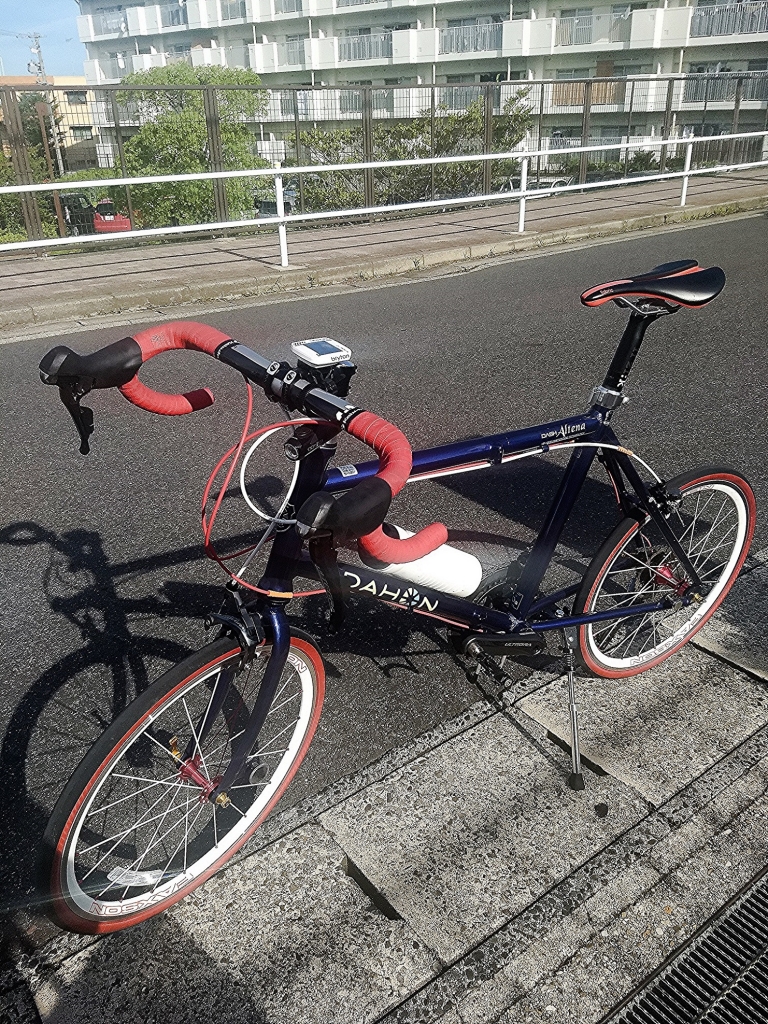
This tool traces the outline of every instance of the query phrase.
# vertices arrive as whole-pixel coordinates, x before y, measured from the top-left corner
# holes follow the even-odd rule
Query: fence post
[[[116,141],[122,177],[128,177],[125,157],[124,143],[119,115],[119,110],[116,97],[116,93],[113,89],[110,93],[111,110],[115,131]],[[135,227],[134,213],[132,204],[131,187],[128,185],[125,186],[128,214],[132,229]]]
[[[302,166],[302,155],[300,135],[300,124],[299,103],[298,96],[300,91],[296,90],[294,96],[294,121],[295,143],[297,166]],[[299,190],[300,208],[301,214],[305,212],[304,182],[303,175],[299,174]]]
[[[55,175],[48,137],[47,129],[44,118],[49,114],[54,122],[54,133],[56,128],[53,116],[53,109],[49,103],[39,101],[35,106],[38,118],[43,146],[50,179],[51,181],[55,180]],[[60,237],[65,237],[67,233],[66,223],[61,205],[59,191],[53,191],[52,196],[55,209]]]
[[[281,218],[278,229],[281,263],[281,268],[287,268],[289,264],[287,244],[287,231],[284,218],[285,213],[282,175],[277,173],[274,178],[276,199],[276,208],[278,217]],[[274,166],[279,170],[281,165],[277,161]]]
[[[685,158],[683,183],[680,204],[681,208],[686,205],[687,194],[689,178],[688,175],[691,166],[693,142],[689,142],[686,147],[686,154]]]
[[[668,82],[665,107],[664,122],[662,130],[662,139],[665,141],[669,139],[672,125],[672,111],[674,92],[675,80],[670,78]],[[660,160],[659,173],[665,173],[667,157],[667,146],[662,144]]]
[[[587,147],[589,139],[591,106],[592,92],[592,81],[588,80],[584,84],[583,98],[584,106],[583,112],[581,145]],[[588,163],[588,151],[583,151],[580,155],[578,184],[582,184],[586,182]]]
[[[33,178],[29,161],[21,116],[16,91],[9,87],[1,87],[0,92],[0,104],[2,108],[4,122],[11,154],[11,161],[18,185],[33,184]],[[22,213],[29,240],[38,240],[44,237],[40,215],[35,196],[30,193],[22,193],[20,197]]]
[[[215,87],[210,86],[203,89],[204,108],[211,167],[211,171],[220,171],[224,170],[220,131],[220,120]],[[225,182],[216,178],[213,182],[215,206],[215,219],[220,222],[228,221],[229,217],[228,205]]]
[[[491,83],[486,83],[484,95],[484,154],[490,154],[493,150],[493,93]],[[483,191],[485,195],[490,194],[491,190],[492,171],[490,159],[483,162]]]
[[[430,155],[434,160],[435,154],[436,100],[436,87],[433,83],[431,86],[431,122],[430,145]],[[436,168],[434,162],[430,166],[430,197],[433,202],[435,199],[435,174]]]
[[[372,118],[372,89],[369,85],[362,88],[362,121],[364,162],[373,162]],[[372,208],[375,204],[374,189],[374,173],[372,168],[367,168],[364,172],[365,205]]]
[[[630,90],[630,96],[629,109],[627,119],[627,145],[631,140],[632,117],[634,105],[634,99],[636,82],[632,79]],[[624,156],[624,176],[627,177],[628,173],[628,168],[630,157],[629,145],[626,146]]]
[[[537,139],[537,150],[541,151],[543,149],[542,136],[544,110],[545,92],[545,86],[543,81],[540,86],[540,95],[538,116]],[[542,158],[538,155],[537,160],[536,174],[537,182],[537,188],[539,187],[540,181],[541,164]]]
[[[526,156],[522,161],[521,166],[520,189],[518,229],[518,233],[524,233],[525,225],[525,214],[526,198],[528,175],[528,168],[529,160]]]
[[[735,98],[734,103],[733,120],[731,130],[732,134],[738,134],[740,111],[743,94],[744,78],[737,79]],[[735,164],[735,152],[737,140],[731,139],[728,153],[727,164]]]

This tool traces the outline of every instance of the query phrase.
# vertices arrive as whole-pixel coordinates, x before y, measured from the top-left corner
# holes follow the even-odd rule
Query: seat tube
[[[525,618],[536,596],[537,591],[546,572],[566,521],[576,501],[596,454],[596,448],[580,447],[572,453],[559,487],[537,539],[525,563],[512,598],[512,610],[519,618]]]

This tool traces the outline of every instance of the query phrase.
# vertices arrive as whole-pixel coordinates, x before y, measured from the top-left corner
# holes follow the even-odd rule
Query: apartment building
[[[48,76],[47,83],[55,88],[49,91],[33,76],[0,76],[0,86],[13,88],[23,95],[28,93],[44,95],[48,100],[55,100],[57,130],[56,135],[57,145],[52,148],[52,158],[55,164],[61,163],[60,170],[75,171],[98,165],[99,131],[93,120],[94,97],[83,76]],[[49,138],[53,137],[48,121],[50,116],[50,107],[42,115],[44,123],[48,125]]]
[[[89,85],[118,82],[128,73],[184,60],[194,64],[252,68],[267,87],[367,85],[394,86],[682,73],[768,70],[768,1],[727,3],[699,0],[695,6],[672,0],[563,6],[575,0],[439,0],[431,4],[413,0],[175,0],[158,3],[140,0],[117,4],[107,0],[80,0],[79,35],[89,51],[84,71]]]

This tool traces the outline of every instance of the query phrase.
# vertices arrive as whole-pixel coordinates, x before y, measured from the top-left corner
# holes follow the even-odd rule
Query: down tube
[[[339,562],[339,570],[350,594],[365,596],[439,621],[456,628],[505,633],[511,631],[520,624],[514,617],[505,612],[479,605],[367,567]],[[317,572],[307,555],[302,555],[300,573],[307,578],[318,579]]]

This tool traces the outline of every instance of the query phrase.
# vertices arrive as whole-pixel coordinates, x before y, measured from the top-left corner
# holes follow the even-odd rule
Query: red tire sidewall
[[[640,666],[626,669],[608,669],[594,661],[590,654],[587,638],[587,626],[581,626],[579,630],[579,641],[580,653],[586,667],[596,676],[615,679],[631,677],[657,666],[684,646],[707,622],[717,610],[729,592],[741,569],[749,551],[754,533],[756,516],[756,506],[753,491],[741,477],[726,473],[713,473],[698,477],[679,487],[683,493],[691,488],[710,481],[731,483],[743,496],[747,505],[747,531],[739,559],[732,572],[730,581],[707,612],[688,635],[677,644],[650,661]],[[638,523],[626,531],[603,564],[610,565],[621,548],[644,524]],[[605,577],[601,570],[597,576],[582,607],[586,609],[590,606],[597,588]]]
[[[321,656],[313,645],[302,639],[291,637],[291,647],[300,650],[315,671],[315,696],[309,725],[301,746],[288,772],[273,796],[257,818],[235,845],[227,849],[226,853],[191,883],[181,888],[170,897],[134,914],[117,918],[113,921],[84,916],[74,911],[64,895],[60,882],[62,865],[72,825],[76,819],[82,806],[101,779],[103,771],[109,766],[126,744],[126,739],[132,737],[143,728],[148,717],[189,683],[193,678],[223,662],[240,650],[238,646],[196,669],[168,691],[149,709],[143,714],[130,733],[124,734],[100,764],[72,810],[61,833],[52,862],[50,879],[52,902],[57,920],[65,927],[81,933],[104,934],[134,926],[168,909],[210,878],[246,843],[278,801],[293,778],[307,752],[319,722],[325,691],[325,673]]]

